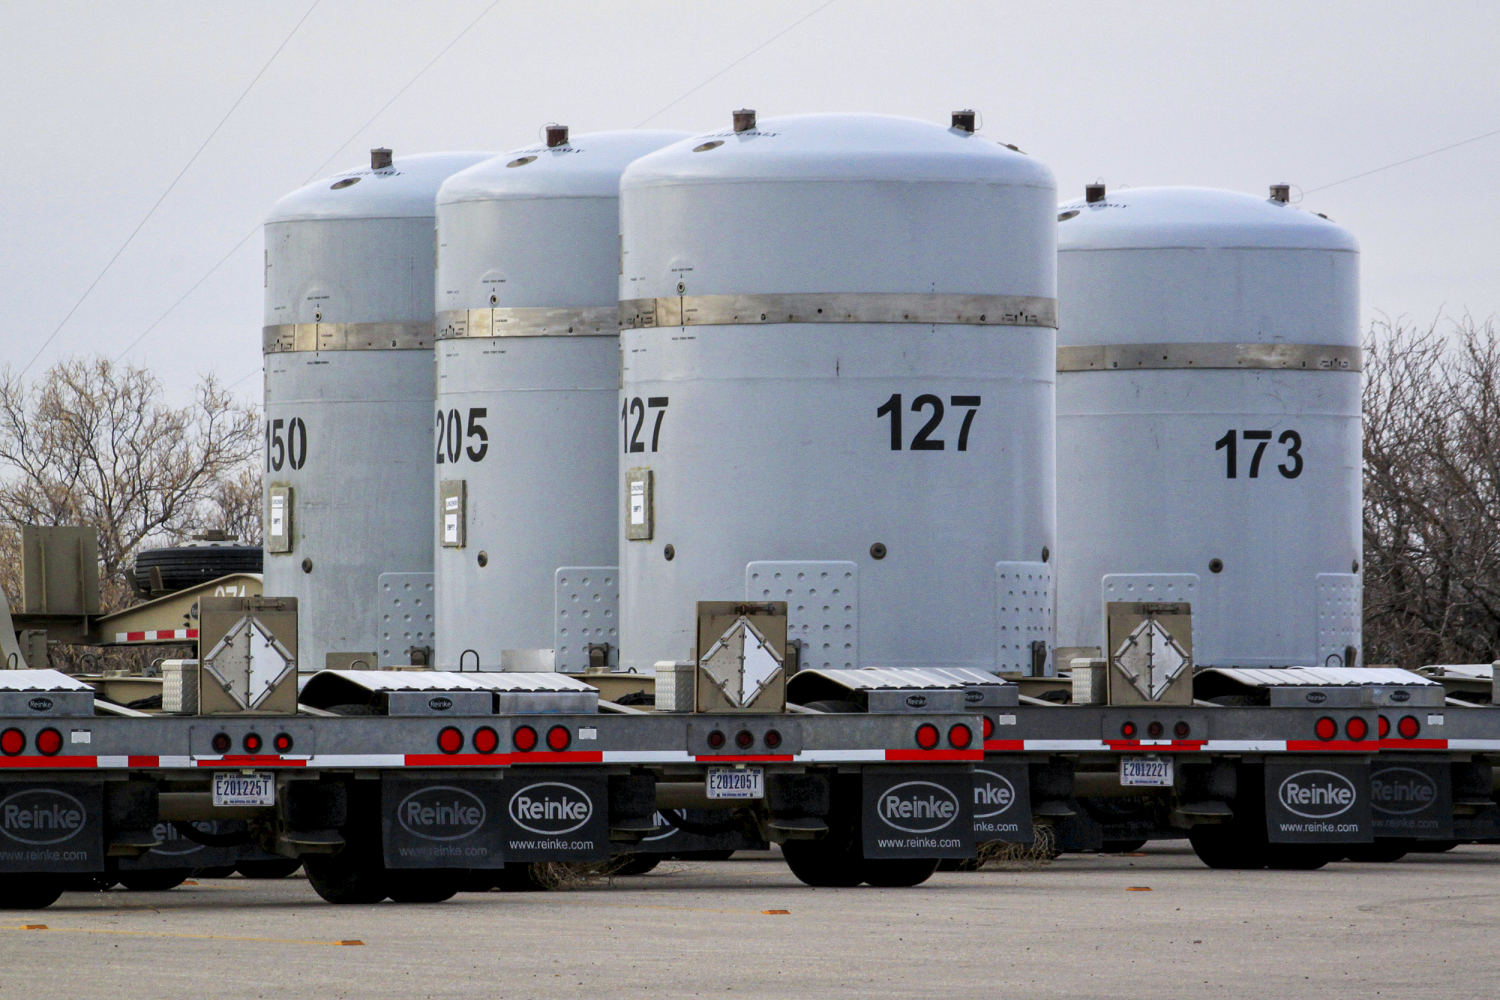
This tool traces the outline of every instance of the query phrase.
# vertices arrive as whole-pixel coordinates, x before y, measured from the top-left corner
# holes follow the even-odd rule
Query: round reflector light
[[[1378,718],[1378,738],[1383,739],[1388,737],[1390,732],[1391,726],[1389,718],[1381,714]]]
[[[1186,739],[1191,733],[1191,726],[1185,721],[1178,721],[1174,727],[1174,734],[1177,739]]]
[[[218,754],[223,754],[228,752],[232,745],[232,741],[228,733],[218,732],[211,739],[211,749]]]
[[[972,742],[972,732],[967,725],[960,723],[952,726],[948,734],[950,745],[958,749],[967,749]]]
[[[257,753],[262,749],[262,739],[257,733],[248,733],[243,738],[242,744],[245,751],[252,754]]]
[[[1357,717],[1353,717],[1346,721],[1345,731],[1350,740],[1357,741],[1362,741],[1368,736],[1369,728],[1367,723],[1363,718]]]
[[[438,748],[445,754],[456,754],[461,750],[464,744],[464,736],[460,730],[452,726],[441,729],[437,738]]]
[[[547,743],[550,750],[559,752],[565,750],[571,745],[571,733],[565,726],[554,726],[547,732]]]
[[[538,741],[538,735],[535,729],[529,726],[523,725],[514,729],[512,740],[514,748],[521,752],[529,752],[536,748]]]
[[[982,730],[983,734],[983,738],[987,740],[993,737],[995,726],[994,720],[988,716],[984,716],[983,721]]]
[[[0,734],[0,751],[9,756],[17,756],[24,750],[26,742],[24,734],[18,729],[10,728]]]
[[[709,747],[716,750],[721,748],[725,745],[727,737],[723,731],[715,729],[707,735],[706,740]]]
[[[741,730],[736,733],[735,740],[737,746],[741,749],[748,749],[752,747],[754,743],[754,736],[749,730]]]
[[[283,732],[276,735],[273,739],[273,746],[277,753],[287,753],[291,751],[295,745],[293,737],[288,733]]]
[[[473,748],[480,754],[490,754],[495,752],[499,744],[499,735],[492,727],[484,726],[475,731],[472,741]]]
[[[1153,721],[1148,724],[1147,731],[1148,736],[1154,739],[1161,738],[1164,733],[1164,725],[1159,721]]]
[[[920,748],[926,750],[932,750],[938,745],[940,738],[940,733],[937,727],[929,723],[925,723],[916,728],[915,739]]]
[[[764,740],[765,746],[770,749],[775,749],[781,746],[782,742],[782,736],[778,730],[770,729],[765,733]]]
[[[42,730],[36,735],[35,744],[38,751],[43,755],[50,756],[58,754],[63,747],[63,738],[58,730],[50,727]]]
[[[1320,717],[1315,724],[1315,733],[1318,738],[1325,741],[1334,739],[1338,733],[1338,726],[1334,719],[1330,717]]]
[[[1137,727],[1133,722],[1127,721],[1121,725],[1121,733],[1124,738],[1134,738],[1137,733]]]
[[[1420,731],[1420,725],[1417,719],[1413,716],[1408,715],[1401,718],[1398,724],[1398,731],[1401,737],[1407,739],[1412,739],[1416,738]]]

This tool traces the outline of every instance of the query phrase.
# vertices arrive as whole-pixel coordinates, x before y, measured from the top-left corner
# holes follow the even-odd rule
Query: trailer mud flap
[[[502,868],[504,863],[501,782],[453,779],[409,780],[389,778],[381,782],[381,820],[384,861],[387,868]]]
[[[1371,766],[1371,798],[1375,836],[1439,840],[1453,839],[1454,832],[1451,766],[1448,762],[1405,762],[1376,760]]]
[[[977,843],[1006,842],[1031,844],[1034,837],[1029,788],[1029,767],[1023,763],[998,763],[987,761],[976,766],[973,777],[974,837]]]
[[[509,771],[504,782],[504,804],[502,820],[506,858],[512,862],[599,860],[610,856],[607,777],[586,772],[549,770],[544,771]]]
[[[967,858],[975,855],[974,774],[969,770],[936,770],[929,768],[869,768],[863,775],[861,825],[863,855],[868,858]]]
[[[188,868],[195,869],[233,865],[248,849],[240,846],[209,846],[194,841],[179,833],[171,822],[159,821],[152,828],[153,833],[162,843],[138,857],[121,857],[116,859],[117,868],[124,871]],[[217,837],[245,832],[244,822],[210,820],[206,821],[192,821],[191,826],[202,833]]]
[[[1370,764],[1364,761],[1300,760],[1267,760],[1264,769],[1264,794],[1267,836],[1270,843],[1365,843],[1373,838],[1373,826],[1370,787]]]
[[[0,782],[0,872],[11,873],[37,872],[94,872],[105,868],[103,834],[103,796],[101,783],[55,782]]]

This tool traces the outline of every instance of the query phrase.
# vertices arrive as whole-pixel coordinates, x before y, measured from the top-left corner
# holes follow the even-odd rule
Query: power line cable
[[[657,111],[638,122],[635,127],[640,128],[734,68],[833,4],[837,0],[826,1],[724,67],[661,108]]]
[[[499,4],[500,0],[494,0],[455,36],[379,109],[335,149],[332,154],[310,173],[302,183],[309,183],[322,175],[324,171],[360,133],[366,129]],[[180,297],[162,313],[116,357],[116,363],[133,349],[229,260],[244,244],[261,229],[258,222]],[[230,385],[236,385],[248,378],[248,374]]]
[[[314,0],[305,13],[277,47],[170,183],[93,280],[21,370],[20,375],[24,375],[53,341],[167,198],[252,90],[320,3],[322,0]]]
[[[1414,162],[1458,148],[1469,144],[1500,135],[1500,129],[1497,129],[1381,166],[1325,184],[1305,190],[1303,194],[1310,194]]]

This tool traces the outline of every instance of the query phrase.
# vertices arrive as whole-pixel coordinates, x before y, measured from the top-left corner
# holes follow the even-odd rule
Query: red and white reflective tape
[[[136,631],[115,634],[115,644],[168,641],[184,641],[197,640],[199,636],[199,629],[166,629],[162,630]]]

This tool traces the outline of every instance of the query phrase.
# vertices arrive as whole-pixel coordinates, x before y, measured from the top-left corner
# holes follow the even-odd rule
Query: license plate
[[[710,766],[707,773],[706,785],[707,797],[711,799],[763,799],[765,792],[764,769],[758,766],[744,767],[732,767]]]
[[[275,775],[270,772],[239,773],[235,772],[215,772],[213,783],[212,803],[215,807],[228,806],[275,806]]]
[[[1125,786],[1159,786],[1168,787],[1173,784],[1173,763],[1171,759],[1141,757],[1127,757],[1120,760],[1120,785]]]

